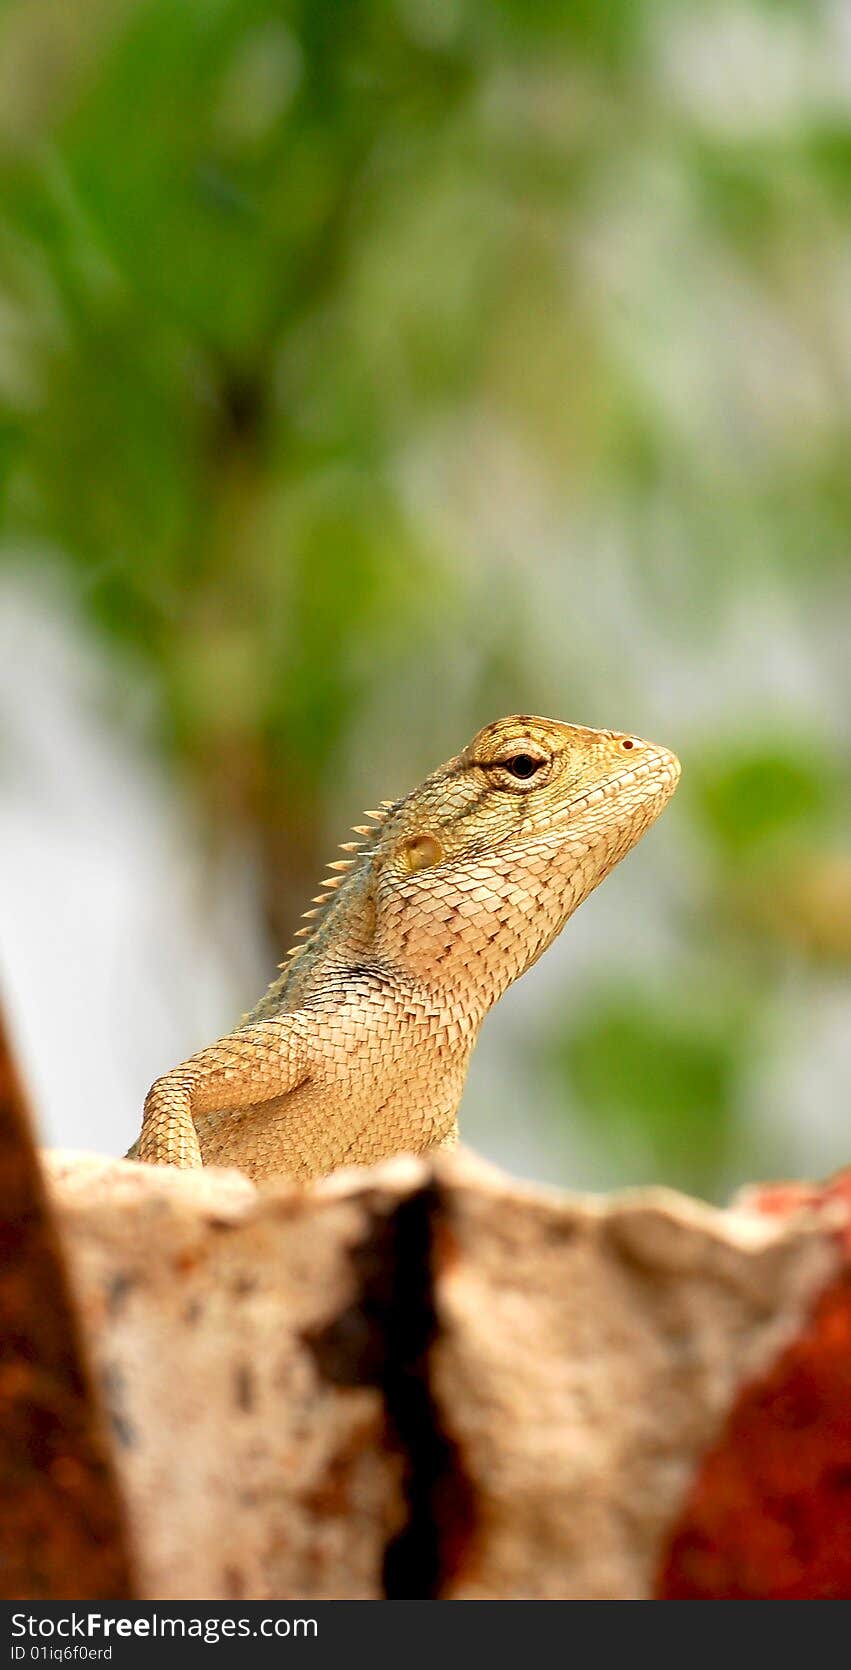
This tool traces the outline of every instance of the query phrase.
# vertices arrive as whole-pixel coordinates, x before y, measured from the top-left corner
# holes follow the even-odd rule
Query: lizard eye
[[[502,755],[481,763],[484,769],[496,777],[496,785],[506,789],[505,777],[512,779],[518,784],[529,784],[541,772],[545,777],[552,762],[548,756],[519,750],[515,753]]]
[[[506,761],[502,762],[507,770],[516,778],[525,780],[531,777],[542,767],[543,761],[529,754],[520,753]]]

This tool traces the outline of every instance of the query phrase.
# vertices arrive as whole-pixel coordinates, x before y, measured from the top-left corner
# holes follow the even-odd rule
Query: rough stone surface
[[[845,1207],[840,1231],[846,1256],[840,1271],[822,1291],[804,1324],[774,1361],[740,1388],[716,1442],[702,1458],[668,1541],[656,1589],[659,1598],[849,1598],[851,1594],[851,1267],[851,1175],[846,1171],[822,1186],[789,1183],[752,1188],[742,1198],[751,1208],[777,1217],[801,1208]]]
[[[0,1595],[4,1600],[69,1599],[84,1595],[103,1599],[132,1597],[134,1590],[125,1519],[109,1445],[41,1172],[32,1140],[23,1092],[0,1017]]]
[[[141,1593],[157,1598],[376,1597],[639,1598],[663,1591],[658,1576],[704,1457],[717,1445],[743,1388],[762,1381],[807,1329],[847,1257],[839,1229],[848,1208],[813,1198],[785,1215],[711,1209],[660,1190],[600,1201],[525,1188],[465,1156],[399,1161],[341,1174],[305,1192],[281,1185],[257,1190],[233,1172],[175,1172],[63,1154],[49,1160],[52,1188],[85,1327],[114,1432],[116,1464],[134,1532]]]
[[[508,1187],[503,1180],[450,1174],[442,1167],[437,1304],[439,1327],[432,1368],[437,1403],[475,1492],[477,1528],[445,1591],[458,1598],[641,1598],[651,1596],[666,1536],[703,1452],[713,1442],[739,1386],[764,1370],[797,1331],[839,1259],[830,1234],[808,1215],[782,1222],[718,1211],[660,1189],[607,1200],[584,1200]]]
[[[53,1188],[83,1319],[114,1435],[116,1462],[133,1526],[141,1594],[159,1599],[380,1597],[384,1548],[402,1523],[401,1460],[387,1431],[383,1396],[366,1366],[360,1384],[339,1384],[325,1372],[315,1343],[357,1303],[360,1263],[381,1243],[399,1191],[389,1176],[383,1189],[311,1198],[288,1188],[258,1196],[238,1173],[181,1172],[62,1156],[54,1169]],[[348,1348],[363,1355],[363,1341],[354,1337]]]

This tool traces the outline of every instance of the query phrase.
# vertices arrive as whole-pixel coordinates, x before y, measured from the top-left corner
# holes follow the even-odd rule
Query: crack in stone
[[[403,1488],[407,1510],[406,1521],[385,1547],[382,1578],[386,1599],[435,1599],[441,1597],[470,1543],[476,1519],[474,1491],[456,1443],[444,1426],[432,1382],[432,1352],[440,1330],[434,1293],[436,1227],[443,1208],[438,1188],[430,1183],[400,1201],[391,1214],[373,1217],[372,1232],[350,1252],[359,1284],[355,1300],[326,1327],[303,1336],[323,1376],[337,1386],[375,1385],[383,1395],[388,1445],[401,1457]]]

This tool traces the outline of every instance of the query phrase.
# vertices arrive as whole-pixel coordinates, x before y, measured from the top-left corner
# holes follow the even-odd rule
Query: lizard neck
[[[370,864],[360,865],[345,879],[314,930],[248,1019],[252,1022],[314,1001],[331,990],[341,991],[356,977],[373,976],[376,986],[399,996],[419,994],[435,1009],[450,1010],[473,1032],[506,989],[543,953],[588,891],[586,870],[592,854],[588,845],[579,854],[562,842],[540,843],[525,853],[497,850],[461,865],[425,869],[399,881],[381,897],[380,884]]]
[[[506,989],[543,954],[587,893],[587,848],[580,859],[561,843],[541,844],[521,857],[516,850],[502,853],[495,851],[456,869],[426,870],[407,879],[380,916],[374,944],[382,960],[403,972],[412,983],[429,991],[477,1025]]]

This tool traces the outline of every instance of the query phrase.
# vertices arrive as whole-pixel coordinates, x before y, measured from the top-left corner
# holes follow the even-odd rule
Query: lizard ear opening
[[[400,847],[399,857],[408,870],[412,873],[438,864],[445,855],[442,843],[433,834],[425,833],[407,838]]]

